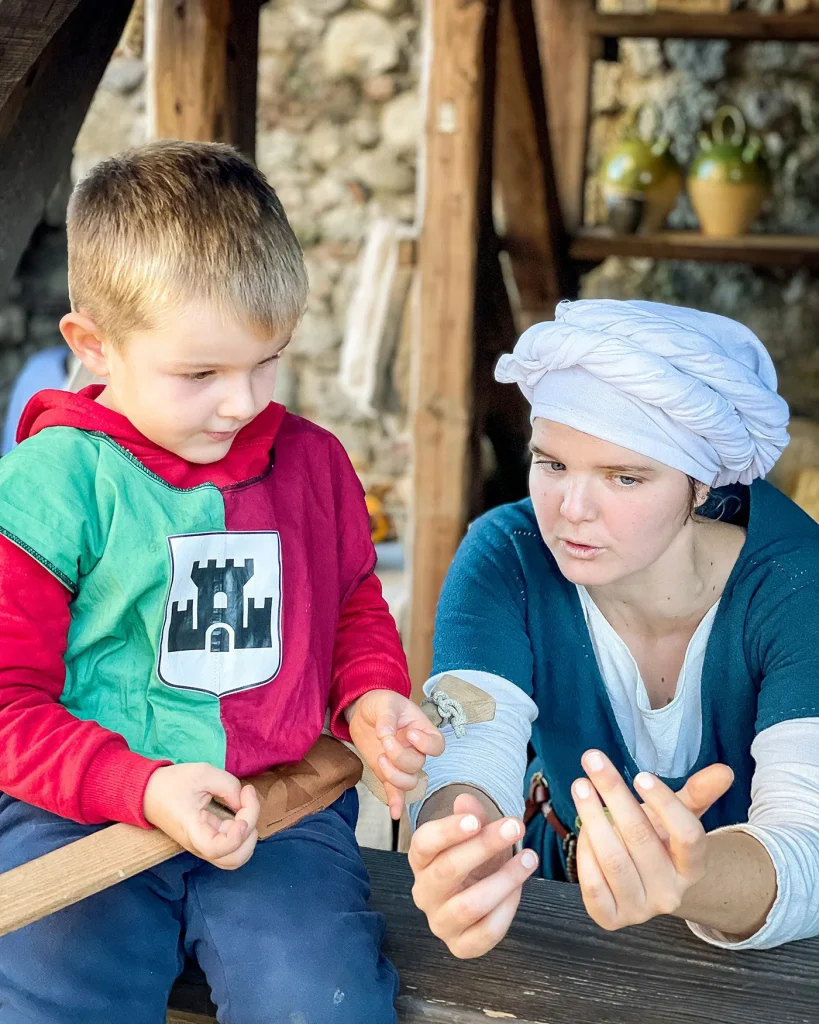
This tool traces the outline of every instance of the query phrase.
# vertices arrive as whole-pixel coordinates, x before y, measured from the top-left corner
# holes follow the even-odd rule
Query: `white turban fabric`
[[[561,423],[661,462],[711,486],[749,482],[768,473],[788,442],[788,405],[776,392],[776,372],[765,347],[749,329],[730,319],[709,313],[647,301],[585,300],[559,303],[555,321],[536,324],[522,335],[511,354],[502,356],[494,373],[500,383],[517,383],[532,407],[531,418],[540,417]]]

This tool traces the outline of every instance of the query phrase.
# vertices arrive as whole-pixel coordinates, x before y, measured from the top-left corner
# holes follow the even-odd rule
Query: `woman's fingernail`
[[[221,834],[226,834],[229,830],[231,824],[231,820],[222,820],[217,831]]]
[[[465,832],[473,832],[479,830],[480,824],[476,816],[472,815],[468,815],[462,819],[460,825],[460,829]]]
[[[650,773],[644,772],[640,772],[634,779],[635,784],[638,788],[646,790],[651,789],[655,783],[655,779]]]
[[[588,781],[581,779],[574,782],[574,791],[576,796],[581,799],[585,799],[589,797],[591,793],[591,787]]]
[[[602,754],[597,751],[591,751],[586,754],[584,761],[587,768],[592,771],[599,771],[603,769],[604,765],[604,760]]]
[[[537,862],[537,857],[533,851],[525,850],[521,856],[521,864],[525,869],[530,870],[536,866]]]
[[[518,822],[513,819],[509,819],[504,822],[500,828],[500,835],[506,840],[517,839],[520,833],[520,827]]]
[[[415,744],[421,740],[421,736],[418,732],[412,731],[407,734],[408,739]]]
[[[384,746],[386,750],[391,750],[395,746],[396,742],[395,738],[390,734],[384,736],[382,741]]]

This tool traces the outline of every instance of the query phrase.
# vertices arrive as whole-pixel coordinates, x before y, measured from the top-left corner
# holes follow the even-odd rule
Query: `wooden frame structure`
[[[431,67],[425,133],[426,200],[419,244],[421,306],[418,314],[413,422],[414,448],[409,661],[415,687],[421,686],[431,666],[434,612],[443,579],[470,517],[482,510],[477,454],[483,434],[491,440],[500,464],[510,467],[504,500],[526,493],[519,471],[527,423],[508,387],[501,402],[490,371],[496,355],[513,344],[517,330],[551,317],[557,299],[576,296],[580,273],[610,256],[742,262],[762,266],[819,266],[819,236],[752,235],[733,240],[711,239],[694,232],[660,232],[652,236],[620,235],[582,227],[592,62],[615,48],[620,37],[801,41],[819,40],[819,11],[771,15],[743,12],[707,15],[660,12],[652,14],[598,14],[594,0],[476,0],[464,4],[430,0],[433,12],[428,33]],[[514,317],[504,287],[498,285],[497,260],[501,251],[511,270],[518,307]],[[505,224],[495,227],[491,187],[503,204]]]

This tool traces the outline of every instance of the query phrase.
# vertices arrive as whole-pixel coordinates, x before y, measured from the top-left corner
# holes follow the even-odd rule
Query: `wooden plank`
[[[149,130],[154,137],[231,143],[253,159],[255,151],[256,88],[258,55],[258,19],[260,0],[149,0],[146,12],[146,47],[149,69]]]
[[[95,0],[81,0],[64,20],[24,81],[24,89],[15,93],[16,117],[7,125],[0,158],[0,297],[4,294],[21,255],[55,185],[70,164],[72,147],[96,88],[124,27],[132,0],[110,0],[102,6]],[[47,9],[49,5],[31,3],[30,7]],[[55,9],[66,5],[54,4]]]
[[[571,269],[568,264],[567,240],[563,226],[554,174],[536,33],[530,0],[501,0],[499,17],[494,148],[494,173],[502,201],[505,224],[504,248],[509,255],[520,304],[519,329],[524,329],[539,320],[551,318],[556,303],[570,292]]]
[[[78,6],[80,0],[0,0],[0,111],[21,82],[31,73],[41,55],[67,18]]]
[[[819,266],[819,235],[789,235],[753,234],[723,239],[707,237],[693,231],[663,232],[652,235],[615,235],[605,228],[581,230],[572,240],[569,251],[572,259],[594,263],[611,256],[664,259],[686,259],[710,262],[737,262],[754,265],[792,267]]]
[[[754,12],[742,11],[723,14],[690,14],[667,12],[644,14],[592,14],[587,24],[590,34],[601,37],[720,39],[752,41],[819,41],[819,11],[789,14],[762,14]]]
[[[532,0],[543,71],[549,129],[560,206],[566,230],[572,233],[582,224],[586,158],[586,145],[589,116],[592,62],[602,51],[602,41],[589,36],[588,24],[595,0]]]
[[[816,972],[819,940],[810,940],[767,951],[733,953],[712,947],[693,936],[682,921],[661,917],[645,925],[616,932],[605,932],[588,919],[577,886],[540,880],[527,883],[517,915],[505,940],[485,957],[457,961],[431,933],[411,897],[412,875],[402,854],[364,850],[363,855],[372,880],[372,905],[387,917],[386,952],[398,968],[402,989],[397,1005],[401,1024],[476,1024],[480,1021],[513,1019],[522,1024],[602,1024],[816,1024],[818,1018]],[[173,995],[173,1004],[191,1012],[207,1013],[206,989],[200,975],[190,969]]]
[[[477,200],[487,0],[458,4],[427,0],[425,74],[428,78],[426,119],[420,179],[422,222],[418,248],[419,304],[412,358],[410,408],[413,442],[412,495],[409,535],[410,578],[408,653],[411,674],[417,693],[430,668],[434,615],[442,581],[464,530],[471,398],[474,285],[477,238]]]

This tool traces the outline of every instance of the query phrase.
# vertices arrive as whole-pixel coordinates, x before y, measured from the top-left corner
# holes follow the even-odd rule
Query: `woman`
[[[498,381],[517,383],[532,406],[531,499],[492,510],[472,525],[450,569],[438,609],[432,684],[449,671],[494,694],[498,708],[494,722],[470,726],[462,740],[448,732],[446,754],[429,763],[428,799],[412,809],[418,825],[410,850],[416,901],[455,956],[478,956],[502,939],[515,913],[522,883],[539,866],[544,877],[578,879],[587,911],[602,928],[615,929],[663,914],[680,915],[704,940],[732,948],[765,948],[819,932],[819,526],[762,480],[787,443],[787,404],[776,393],[776,374],[766,350],[748,328],[716,315],[652,303],[595,300],[560,303],[555,321],[530,328],[495,370]],[[529,742],[536,758],[529,764],[530,814],[521,853],[524,779]]]

